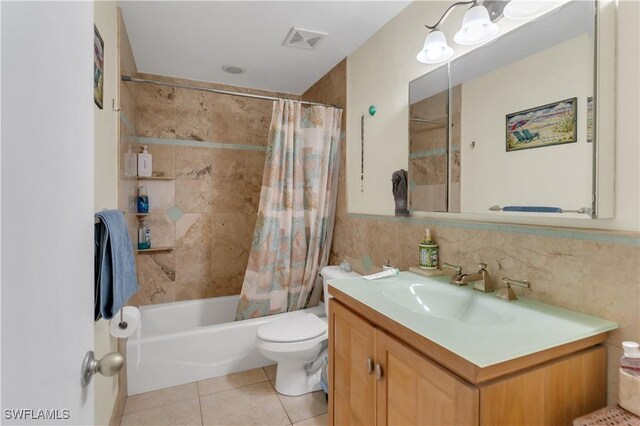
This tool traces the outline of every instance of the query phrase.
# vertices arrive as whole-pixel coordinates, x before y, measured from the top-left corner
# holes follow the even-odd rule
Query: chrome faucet
[[[460,282],[460,278],[463,274],[462,273],[462,267],[460,266],[447,263],[443,263],[443,267],[445,268],[454,270],[454,274],[452,276],[449,283],[460,286],[462,285],[466,285],[466,283],[462,283]]]
[[[529,289],[531,289],[531,283],[525,280],[516,280],[505,277],[501,279],[505,285],[505,286],[496,292],[496,296],[506,301],[513,301],[518,299],[516,294],[510,285],[515,285]]]
[[[486,270],[487,264],[483,263],[478,264],[479,269],[477,273],[471,274],[463,274],[458,277],[460,284],[463,285],[467,283],[473,283],[473,289],[487,293],[494,291],[494,286],[493,281],[488,271]]]

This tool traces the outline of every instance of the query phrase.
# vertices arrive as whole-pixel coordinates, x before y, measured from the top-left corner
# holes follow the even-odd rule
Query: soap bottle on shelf
[[[433,270],[438,268],[438,246],[431,236],[429,228],[425,228],[425,236],[423,241],[419,245],[419,264],[420,268],[425,269]]]
[[[152,155],[147,151],[148,145],[143,145],[143,151],[137,155],[138,160],[138,164],[137,171],[139,177],[152,177]]]
[[[137,212],[143,214],[145,214],[149,212],[149,200],[147,194],[146,187],[142,185],[139,189],[137,201]]]
[[[125,155],[125,159],[124,163],[125,169],[125,176],[129,177],[133,177],[137,176],[137,154],[133,153],[131,143],[128,147],[128,151]]]
[[[150,229],[145,221],[141,221],[139,225],[138,232],[138,250],[145,250],[151,248],[151,233]]]

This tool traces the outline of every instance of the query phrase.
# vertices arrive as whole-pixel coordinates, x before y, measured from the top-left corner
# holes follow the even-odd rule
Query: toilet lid
[[[292,315],[282,319],[270,322],[258,328],[257,334],[260,339],[273,342],[294,342],[312,339],[321,335],[327,331],[327,324],[314,314],[308,313],[304,313],[299,315]]]

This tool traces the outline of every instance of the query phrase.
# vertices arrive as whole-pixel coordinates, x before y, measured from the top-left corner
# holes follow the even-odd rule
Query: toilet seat
[[[291,343],[302,342],[314,339],[327,333],[327,323],[314,314],[308,313],[298,315],[270,322],[258,328],[257,333],[258,338],[264,342],[283,343]]]

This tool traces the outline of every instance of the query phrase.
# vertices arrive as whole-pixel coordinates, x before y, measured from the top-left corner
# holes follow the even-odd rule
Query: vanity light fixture
[[[460,30],[454,35],[454,41],[460,45],[473,45],[486,42],[496,37],[500,29],[494,22],[502,17],[503,10],[508,2],[501,0],[468,0],[454,3],[447,9],[439,20],[433,25],[424,25],[432,31],[427,35],[422,49],[415,58],[421,63],[432,64],[446,61],[453,56],[453,50],[447,43],[445,34],[438,27],[457,6],[470,5],[464,16]]]
[[[543,14],[553,7],[558,2],[549,0],[511,0],[505,7],[503,13],[505,17],[514,20],[520,20],[533,18]]]

